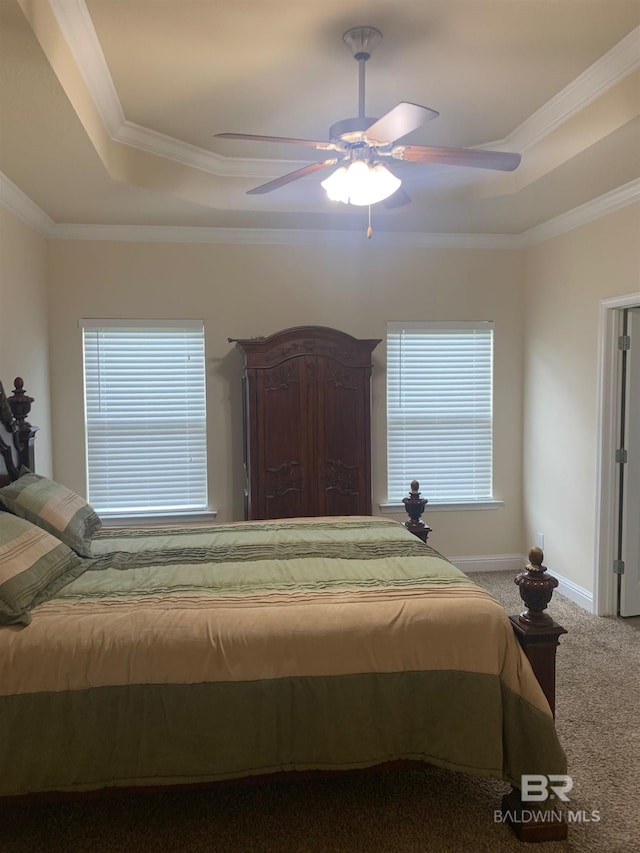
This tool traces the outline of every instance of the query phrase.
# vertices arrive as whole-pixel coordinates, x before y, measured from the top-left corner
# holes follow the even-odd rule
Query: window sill
[[[110,515],[101,515],[103,529],[118,527],[132,527],[177,526],[194,526],[200,524],[207,524],[213,522],[217,515],[217,510],[209,510],[205,512],[193,513],[178,513],[162,515],[128,515],[124,516]]]
[[[441,511],[450,511],[491,510],[498,509],[504,506],[504,502],[499,500],[491,499],[492,500],[476,501],[444,502],[428,501],[423,513],[429,513]],[[402,503],[386,503],[378,505],[382,514],[393,514],[405,512],[405,505]]]

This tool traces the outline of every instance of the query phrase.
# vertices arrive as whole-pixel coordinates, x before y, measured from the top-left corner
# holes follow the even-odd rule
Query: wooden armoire
[[[247,520],[305,516],[371,515],[371,387],[372,353],[381,339],[359,340],[339,330],[316,326],[304,326],[286,329],[262,338],[232,339],[244,353],[243,400],[244,412],[245,516]]]

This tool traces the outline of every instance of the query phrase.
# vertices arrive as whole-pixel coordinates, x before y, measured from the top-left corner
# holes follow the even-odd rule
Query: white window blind
[[[109,515],[157,514],[204,511],[207,507],[206,415],[204,330],[202,321],[83,320],[85,391],[85,415],[89,501],[99,513]]]
[[[398,502],[408,494],[410,481],[419,480],[421,493],[432,502],[472,502],[492,499],[492,443],[493,325],[488,322],[475,324],[444,324],[388,323],[387,378],[388,498],[390,503]]]

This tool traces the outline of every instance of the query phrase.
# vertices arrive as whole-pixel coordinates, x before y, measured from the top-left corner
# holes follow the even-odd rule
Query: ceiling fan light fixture
[[[391,173],[382,163],[370,164],[362,160],[355,160],[347,167],[341,166],[320,184],[325,189],[330,200],[360,206],[372,205],[388,198],[401,186],[401,180]]]

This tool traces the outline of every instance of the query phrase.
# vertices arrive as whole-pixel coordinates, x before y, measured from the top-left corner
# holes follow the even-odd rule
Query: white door
[[[622,422],[623,428],[621,435],[627,460],[619,465],[621,475],[620,530],[619,552],[624,568],[620,578],[620,616],[640,616],[640,307],[626,309],[626,334],[630,340],[630,348],[624,351],[625,357]]]

